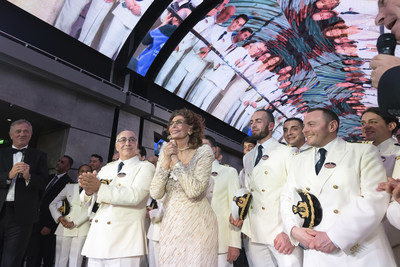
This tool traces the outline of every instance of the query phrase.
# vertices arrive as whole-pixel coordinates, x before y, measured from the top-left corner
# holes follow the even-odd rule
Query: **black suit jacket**
[[[388,70],[384,73],[380,79],[378,86],[378,101],[380,112],[382,116],[386,116],[391,115],[400,116],[400,66],[396,66]]]
[[[47,158],[46,154],[38,150],[29,147],[26,152],[24,162],[30,166],[30,172],[31,178],[27,187],[25,180],[22,178],[17,179],[15,185],[15,197],[14,201],[15,217],[17,224],[21,225],[35,223],[38,219],[38,212],[39,208],[40,192],[43,191],[48,174],[47,163]],[[11,147],[0,149],[0,209],[3,208],[9,188],[9,184],[7,184],[9,173],[13,165],[13,152]]]
[[[69,183],[73,183],[72,179],[67,175],[69,174],[66,174],[61,177],[58,180],[51,188],[49,188],[43,192],[42,198],[40,204],[40,210],[39,229],[41,229],[45,226],[51,229],[53,234],[54,233],[56,229],[58,224],[56,223],[51,215],[49,208],[50,203],[51,203],[58,194],[64,189],[65,185]],[[49,183],[54,176],[54,175],[49,176]]]

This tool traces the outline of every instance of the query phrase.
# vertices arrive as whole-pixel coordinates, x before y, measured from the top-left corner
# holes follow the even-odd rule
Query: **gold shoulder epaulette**
[[[397,155],[396,160],[399,160],[400,158],[400,156],[398,156]]]
[[[350,142],[350,143],[354,143],[369,144],[373,144],[373,141],[358,140],[358,141],[354,142]]]

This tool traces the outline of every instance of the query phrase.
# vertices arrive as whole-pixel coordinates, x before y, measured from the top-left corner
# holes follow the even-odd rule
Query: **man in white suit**
[[[389,201],[387,193],[375,191],[379,183],[386,181],[385,171],[377,149],[373,146],[368,144],[354,144],[345,142],[337,136],[339,120],[336,114],[330,110],[322,108],[309,109],[305,116],[303,132],[310,148],[294,156],[291,163],[286,186],[281,195],[281,212],[286,232],[291,238],[293,242],[299,242],[308,250],[304,251],[304,266],[333,266],[338,265],[353,266],[396,266],[394,260],[392,252],[381,223]],[[303,190],[314,195],[319,200],[323,213],[321,222],[312,229],[303,227],[299,215],[294,213],[293,205],[299,204],[293,200],[297,190]]]
[[[280,194],[282,189],[286,182],[287,170],[290,157],[292,152],[291,148],[281,144],[272,137],[272,131],[274,127],[274,118],[271,112],[264,110],[256,110],[250,120],[252,134],[257,140],[257,146],[244,156],[243,161],[249,189],[253,196],[250,208],[247,216],[244,221],[237,220],[235,221],[230,221],[239,227],[243,222],[242,232],[249,237],[248,254],[249,266],[301,266],[302,258],[302,253],[300,248],[292,245],[287,234],[283,232],[283,226],[280,211]]]
[[[155,170],[154,165],[146,161],[141,161],[136,157],[137,141],[136,135],[132,131],[124,130],[117,136],[116,149],[120,155],[119,160],[109,163],[98,172],[98,177],[103,180],[111,180],[109,184],[102,183],[96,178],[97,172],[82,174],[78,180],[84,190],[81,194],[81,199],[85,203],[99,203],[99,207],[94,217],[86,240],[81,253],[89,258],[88,266],[139,266],[141,258],[147,254],[146,236],[144,222],[146,214],[146,204],[149,193],[149,187]]]
[[[240,253],[241,243],[241,236],[240,229],[230,224],[229,220],[232,200],[239,188],[239,180],[237,171],[232,167],[226,166],[219,163],[217,159],[215,159],[212,166],[211,178],[214,182],[214,186],[210,189],[211,201],[211,205],[217,217],[218,225],[218,242],[219,246],[218,251],[218,267],[226,267],[233,266],[233,262],[237,259]],[[213,137],[206,135],[203,140],[203,144],[208,144],[212,149],[214,155],[216,155],[217,149],[217,145],[216,141]]]
[[[394,176],[393,172],[395,165],[400,165],[400,160],[396,160],[400,154],[400,146],[392,136],[395,132],[395,130],[398,126],[398,119],[394,116],[381,116],[378,107],[371,107],[364,111],[361,118],[361,126],[363,135],[367,141],[373,141],[373,143],[377,148],[381,156],[386,172],[386,176],[389,177],[400,178],[400,176]],[[400,231],[390,224],[390,222],[385,217],[383,221],[383,225],[396,260],[397,265],[400,266]]]

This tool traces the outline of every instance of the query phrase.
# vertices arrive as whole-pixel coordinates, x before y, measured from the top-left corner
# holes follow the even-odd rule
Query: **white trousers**
[[[228,261],[227,260],[228,253],[220,253],[222,254],[218,254],[218,267],[232,267],[233,265],[233,263],[231,263]]]
[[[67,34],[71,33],[72,26],[78,18],[83,9],[89,2],[89,0],[66,0],[55,22],[54,26]]]
[[[114,16],[114,17],[104,33],[101,38],[99,46],[98,51],[110,58],[114,59],[117,52],[122,48],[122,44],[124,44],[126,40],[129,36],[132,30],[125,26],[122,21],[118,18]]]
[[[106,16],[110,11],[113,5],[113,2],[106,2],[103,0],[92,0],[92,1],[82,27],[80,35],[78,40],[84,43],[89,46],[90,46],[104,20]]]
[[[60,267],[81,267],[83,257],[81,254],[82,248],[85,242],[86,236],[80,236],[74,237],[62,236],[56,235],[56,251],[55,266]]]
[[[148,257],[149,267],[158,267],[159,249],[159,243],[158,241],[150,240],[149,238],[148,242],[148,246],[149,250],[148,253]]]
[[[134,257],[117,258],[113,259],[105,259],[89,258],[88,263],[88,267],[140,267],[141,259],[142,256],[138,256]]]
[[[281,254],[275,249],[273,245],[269,245],[256,243],[249,241],[249,251],[248,255],[251,260],[252,266],[257,267],[301,267],[303,259],[303,252],[300,247],[296,246],[293,252],[289,255]]]

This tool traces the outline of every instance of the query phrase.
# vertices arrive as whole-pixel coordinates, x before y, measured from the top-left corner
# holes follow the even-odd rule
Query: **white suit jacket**
[[[389,138],[377,146],[378,149],[380,154],[381,154],[382,160],[387,172],[387,176],[396,178],[400,178],[400,173],[397,172],[400,171],[400,162],[399,158],[400,154],[400,144],[397,143],[393,138]],[[394,171],[396,168],[396,174]]]
[[[251,238],[251,242],[273,245],[277,235],[283,231],[283,227],[280,212],[280,197],[281,191],[286,182],[288,164],[291,156],[292,149],[286,146],[281,144],[272,137],[264,147],[263,159],[254,167],[254,162],[255,156],[258,152],[258,145],[245,155],[243,159],[244,167],[247,178],[249,189],[253,196],[250,208],[248,214],[243,223],[242,232]]]
[[[398,202],[394,201],[389,205],[389,207],[386,214],[388,219],[390,223],[398,229],[400,230],[400,205]]]
[[[308,191],[317,197],[323,209],[323,215],[321,223],[313,229],[326,232],[330,240],[340,249],[330,254],[323,253],[313,250],[305,250],[304,255],[304,266],[395,266],[393,255],[382,226],[381,221],[385,213],[389,200],[388,194],[376,191],[378,184],[386,180],[385,170],[377,150],[373,145],[366,144],[348,143],[337,137],[329,147],[325,163],[317,177],[315,170],[315,160],[316,148],[310,148],[293,157],[291,164],[287,183],[281,197],[281,211],[285,227],[285,231],[289,236],[293,226],[301,227],[296,215],[292,211],[292,205],[296,205],[293,199],[293,192],[298,189]]]
[[[86,241],[81,254],[91,258],[100,258],[104,259],[128,257],[139,256],[147,254],[146,236],[144,222],[146,214],[146,205],[149,193],[149,187],[155,170],[154,165],[146,161],[140,161],[136,156],[125,161],[118,178],[117,171],[120,160],[109,163],[101,169],[98,175],[100,179],[113,179],[109,185],[101,184],[99,191],[91,196],[87,196],[84,190],[81,194],[81,199],[85,203],[89,202],[93,205],[95,201],[100,204],[98,209],[93,218]]]
[[[400,146],[393,138],[389,138],[377,146],[381,156],[384,166],[386,170],[386,175],[389,177],[400,178],[400,173],[397,173],[397,170],[400,170],[400,160],[398,160],[400,153]],[[393,247],[400,245],[400,230],[396,228],[395,223],[394,225],[385,218],[384,217],[383,223],[390,245]]]
[[[59,207],[61,202],[66,198],[70,205],[70,211],[68,215],[64,216],[65,219],[70,222],[73,221],[75,226],[71,229],[64,228],[62,224],[59,224],[55,232],[55,235],[66,236],[86,236],[89,230],[90,225],[89,221],[88,210],[88,206],[83,205],[80,200],[79,193],[79,184],[67,184],[64,188],[50,204],[49,207],[52,216],[56,223],[59,223],[58,218],[63,215],[57,210],[57,206]]]
[[[230,224],[229,220],[232,200],[239,187],[238,173],[235,168],[222,165],[215,159],[212,166],[212,173],[210,178],[214,180],[214,184],[210,191],[211,199],[211,205],[217,217],[218,225],[218,244],[219,246],[218,253],[227,253],[229,246],[241,249],[241,242],[240,229]]]

